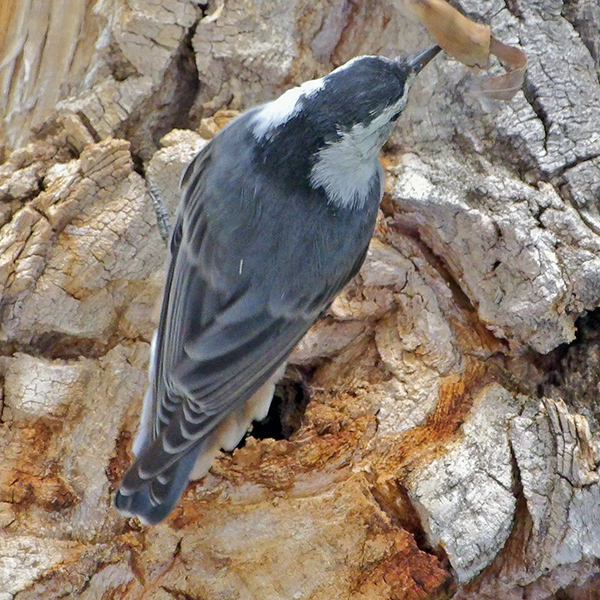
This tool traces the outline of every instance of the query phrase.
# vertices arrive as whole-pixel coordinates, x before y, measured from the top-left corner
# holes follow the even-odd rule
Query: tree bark
[[[599,453],[600,315],[600,7],[581,0],[455,2],[464,13],[491,26],[496,38],[522,47],[530,60],[525,86],[510,103],[492,102],[470,93],[467,69],[447,56],[438,57],[420,76],[384,156],[387,187],[375,236],[362,271],[297,347],[266,424],[257,424],[238,450],[220,455],[207,478],[189,486],[173,516],[156,528],[117,515],[110,500],[130,456],[145,386],[148,354],[167,255],[149,189],[158,190],[171,217],[177,206],[179,177],[192,156],[229,118],[359,54],[395,55],[431,44],[428,34],[393,0],[328,0],[193,2],[185,0],[5,1],[0,8],[1,147],[4,161],[0,168],[0,600],[54,598],[239,599],[570,599],[595,598],[600,587],[600,512]]]

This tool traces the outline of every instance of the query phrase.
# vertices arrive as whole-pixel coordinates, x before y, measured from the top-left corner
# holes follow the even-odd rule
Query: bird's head
[[[323,187],[331,201],[340,205],[356,204],[372,178],[380,150],[389,137],[399,116],[406,105],[409,90],[416,76],[441,49],[436,46],[412,56],[393,59],[376,56],[363,56],[355,58],[323,77],[289,90],[277,99],[259,108],[255,114],[253,124],[254,136],[270,156],[268,161],[279,166],[286,161],[298,177],[306,176],[313,187]]]

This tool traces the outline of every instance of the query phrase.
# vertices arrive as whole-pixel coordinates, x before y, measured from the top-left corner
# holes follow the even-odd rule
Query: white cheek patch
[[[265,105],[258,112],[256,116],[253,131],[256,137],[260,139],[277,127],[285,123],[298,113],[300,109],[300,98],[308,98],[319,91],[324,86],[324,81],[322,78],[305,82],[300,86],[287,91],[275,100]]]

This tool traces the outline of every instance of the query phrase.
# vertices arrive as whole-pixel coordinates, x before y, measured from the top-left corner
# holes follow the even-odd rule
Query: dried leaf
[[[405,0],[405,6],[423,22],[440,46],[455,58],[466,65],[472,67],[489,68],[489,54],[496,55],[509,71],[501,76],[481,78],[472,88],[472,92],[488,98],[500,100],[511,100],[523,84],[528,59],[520,49],[505,45],[491,35],[489,26],[473,22],[443,0]]]
[[[440,46],[459,61],[469,66],[476,66],[487,69],[490,49],[490,30],[488,26],[473,22],[459,12],[444,0],[406,0],[407,8],[418,17],[428,29]]]
[[[525,75],[527,63],[526,55],[520,49],[506,45],[501,42],[492,36],[490,44],[490,53],[495,55],[501,61],[505,64],[509,71],[503,75],[482,79],[473,87],[472,91],[480,94],[488,98],[507,101],[512,99],[519,89],[522,87]]]

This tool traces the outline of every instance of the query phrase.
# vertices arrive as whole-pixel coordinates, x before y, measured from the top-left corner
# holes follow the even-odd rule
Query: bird
[[[384,175],[379,156],[407,102],[407,95],[416,75],[441,51],[437,45],[416,54],[392,59],[379,56],[356,57],[324,76],[288,90],[273,101],[247,110],[229,123],[193,158],[181,180],[181,201],[169,242],[170,257],[158,326],[151,344],[148,389],[144,398],[138,434],[132,447],[135,459],[122,478],[113,502],[123,516],[136,516],[147,526],[162,522],[175,508],[189,481],[205,476],[220,449],[232,451],[255,421],[266,418],[276,384],[294,347],[362,266],[372,236],[384,188]]]

